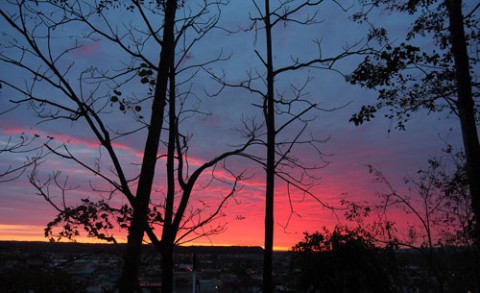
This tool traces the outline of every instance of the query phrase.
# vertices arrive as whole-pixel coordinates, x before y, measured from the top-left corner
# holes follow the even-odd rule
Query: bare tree
[[[261,110],[263,117],[263,122],[245,126],[251,132],[257,133],[257,139],[254,143],[266,147],[266,156],[250,153],[244,155],[262,165],[266,172],[265,194],[265,225],[263,275],[263,292],[272,292],[274,288],[272,277],[272,267],[274,224],[274,209],[276,178],[287,185],[288,193],[291,205],[291,215],[295,212],[291,200],[291,189],[295,189],[304,194],[311,196],[324,207],[332,208],[311,192],[311,188],[317,180],[313,172],[327,165],[319,145],[329,140],[315,138],[309,131],[309,123],[317,118],[314,110],[329,111],[334,111],[334,108],[328,109],[320,107],[316,99],[310,98],[307,93],[309,84],[312,78],[308,76],[304,81],[297,84],[291,83],[298,71],[313,68],[323,70],[335,70],[335,66],[338,61],[352,55],[360,55],[369,49],[358,43],[348,46],[340,53],[331,57],[323,57],[320,42],[316,42],[319,54],[311,58],[303,58],[291,55],[290,60],[283,60],[274,55],[274,28],[284,25],[314,25],[319,23],[317,16],[317,7],[324,1],[281,1],[271,6],[271,1],[252,1],[258,17],[251,17],[252,24],[244,31],[254,31],[256,40],[259,35],[265,42],[260,49],[253,49],[260,63],[260,69],[256,68],[248,70],[248,78],[239,82],[227,82],[224,74],[220,74],[210,71],[211,75],[224,87],[243,89],[261,97],[261,103],[253,104]],[[305,162],[300,159],[296,151],[300,147],[308,150],[317,156],[318,161]],[[290,87],[290,91],[277,89],[277,84],[285,84]],[[340,10],[346,10],[339,5]]]
[[[40,174],[41,161],[36,160],[29,179],[39,195],[43,196],[59,213],[56,219],[47,225],[46,236],[55,236],[54,227],[63,223],[59,236],[74,238],[82,227],[89,235],[112,242],[116,241],[113,235],[106,233],[116,221],[122,228],[129,228],[128,243],[120,286],[121,292],[134,292],[136,285],[144,231],[163,254],[164,263],[163,290],[170,293],[172,286],[172,256],[174,243],[188,241],[189,235],[217,218],[224,203],[234,194],[236,185],[242,177],[232,173],[231,192],[220,199],[218,208],[202,218],[198,218],[198,212],[187,208],[196,183],[205,170],[214,168],[228,157],[241,154],[253,139],[202,164],[190,174],[187,162],[188,137],[180,134],[179,126],[182,113],[196,112],[195,108],[176,110],[175,101],[183,98],[178,85],[187,85],[202,66],[221,60],[221,56],[196,64],[188,64],[186,60],[195,44],[217,24],[219,8],[225,1],[200,1],[191,5],[170,0],[148,3],[140,1],[124,2],[101,1],[97,3],[86,1],[48,1],[42,2],[8,1],[0,11],[3,23],[8,26],[10,38],[4,43],[0,57],[2,63],[25,73],[25,80],[5,79],[0,83],[24,97],[13,100],[13,104],[28,104],[42,124],[66,122],[88,128],[99,145],[99,155],[92,163],[79,155],[66,141],[48,140],[43,146],[50,154],[79,166],[93,178],[88,183],[93,193],[101,194],[105,199],[95,201],[85,198],[76,206],[72,206],[66,196],[78,187],[59,171],[44,175]],[[83,68],[70,58],[87,44],[101,41],[111,44],[113,53],[121,56],[110,69],[90,64]],[[152,186],[160,169],[155,162],[164,157],[160,152],[164,121],[168,121],[166,188],[165,202],[158,207],[152,205]],[[131,162],[123,160],[118,144],[129,136],[138,137],[146,135],[142,161],[138,173],[133,175],[127,167]],[[115,208],[114,203],[118,193],[124,196],[128,203]],[[55,38],[74,40],[66,47],[56,45]],[[158,239],[153,227],[160,222],[162,226],[162,239]],[[68,35],[74,25],[77,33],[79,24],[85,33],[81,35]],[[121,126],[112,121],[119,115],[123,115]],[[189,30],[196,31],[195,38],[185,34]],[[178,83],[177,76],[182,73],[187,77]],[[181,17],[175,17],[180,5],[183,12]],[[148,89],[138,90],[138,81]],[[145,105],[150,105],[152,110],[145,110]],[[145,115],[150,115],[150,121],[145,120]],[[181,188],[178,192],[175,180]],[[120,18],[115,13],[125,14]],[[108,187],[98,187],[106,183]]]

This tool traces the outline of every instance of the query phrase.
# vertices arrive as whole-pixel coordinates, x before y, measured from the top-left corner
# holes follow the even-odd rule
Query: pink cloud
[[[42,131],[36,131],[32,130],[32,133],[41,137],[45,137],[50,138],[55,141],[67,144],[74,145],[80,145],[84,146],[88,148],[97,148],[100,146],[100,142],[98,140],[73,136],[68,134],[60,133],[46,133]],[[120,143],[116,142],[113,142],[112,145],[114,149],[129,150],[135,151],[133,148],[125,144]],[[25,130],[19,129],[10,129],[3,131],[7,134],[20,134],[26,131]]]
[[[98,52],[101,44],[100,45],[100,41],[96,41],[89,44],[85,44],[83,45],[75,51],[75,55],[80,57],[84,57],[93,55]]]
[[[8,128],[10,129],[6,129],[2,130],[3,133],[9,135],[16,134],[20,134],[25,133],[25,129],[21,128]]]

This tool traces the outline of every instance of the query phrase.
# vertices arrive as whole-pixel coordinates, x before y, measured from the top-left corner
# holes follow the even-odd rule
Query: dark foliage
[[[295,287],[296,292],[391,292],[393,284],[392,278],[396,269],[394,265],[393,254],[390,249],[383,249],[375,247],[367,235],[363,235],[360,231],[352,230],[345,227],[337,227],[332,234],[326,229],[321,232],[316,232],[312,234],[306,233],[304,241],[299,242],[292,250],[298,254],[294,263],[294,268],[300,268],[300,272],[296,274]]]
[[[74,292],[75,288],[74,284],[69,275],[65,271],[59,270],[44,271],[32,269],[16,269],[0,275],[0,291],[5,293],[16,292],[29,292],[44,293],[67,292]]]
[[[88,237],[93,237],[110,242],[116,243],[116,239],[112,235],[111,231],[117,226],[123,229],[128,229],[132,214],[132,208],[125,204],[118,208],[113,208],[106,200],[95,201],[85,198],[78,205],[71,207],[67,207],[59,212],[55,219],[48,223],[45,229],[45,236],[52,241],[57,241],[64,238],[74,241],[76,236],[78,236],[82,230],[86,232]],[[163,219],[161,213],[154,205],[149,211],[148,216],[148,222],[159,224],[163,223]],[[59,231],[54,230],[58,227]]]
[[[452,54],[450,36],[448,32],[448,18],[447,11],[444,1],[391,1],[375,0],[375,5],[383,8],[386,13],[404,13],[413,17],[412,23],[407,28],[404,40],[400,45],[394,41],[400,36],[396,35],[390,39],[387,28],[372,26],[369,39],[378,41],[382,46],[364,59],[364,61],[346,78],[350,83],[378,91],[378,103],[364,106],[351,117],[350,121],[358,125],[371,120],[380,109],[386,109],[390,111],[384,116],[397,122],[396,127],[403,130],[412,113],[424,109],[430,112],[444,112],[458,114],[457,95],[455,77],[454,59]],[[475,13],[467,13],[464,20],[465,37],[471,53],[470,64],[473,73],[478,66],[478,33],[479,19]],[[372,23],[371,14],[372,9],[367,12],[361,12],[354,15],[353,19],[359,22],[365,22]],[[473,82],[474,99],[479,97],[478,83]],[[432,40],[436,43],[434,47],[427,46]]]

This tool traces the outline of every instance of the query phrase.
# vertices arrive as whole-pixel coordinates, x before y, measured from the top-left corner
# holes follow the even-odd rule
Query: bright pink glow
[[[303,232],[313,232],[325,226],[332,230],[335,225],[344,224],[342,211],[333,212],[318,201],[338,207],[340,199],[361,200],[374,199],[375,192],[386,188],[374,182],[366,165],[371,163],[381,168],[392,181],[396,188],[404,188],[401,182],[406,170],[416,170],[425,160],[426,156],[419,157],[409,144],[402,145],[397,141],[376,145],[370,143],[371,137],[368,132],[360,129],[353,140],[349,136],[355,135],[349,130],[345,136],[341,136],[331,142],[334,147],[334,156],[328,158],[331,162],[326,168],[317,170],[314,175],[319,178],[309,191],[317,198],[292,188],[288,194],[286,183],[277,178],[275,202],[275,237],[274,244],[277,249],[288,249],[303,238]],[[264,223],[264,170],[259,168],[247,171],[244,178],[238,182],[234,198],[228,201],[223,211],[224,216],[211,226],[224,223],[226,228],[223,233],[196,240],[191,244],[218,245],[263,245]],[[213,210],[221,199],[232,191],[235,178],[219,165],[215,171],[215,178],[223,182],[212,180],[211,170],[207,170],[198,180],[191,198],[193,206],[203,208],[206,215]],[[22,221],[3,218],[0,212],[0,239],[33,240],[44,240],[43,235],[44,223]],[[6,135],[20,134],[24,132],[32,134],[37,133],[41,138],[49,136],[54,137],[55,142],[68,144],[79,149],[96,149],[100,147],[96,140],[59,133],[45,133],[34,129],[27,131],[17,128],[9,128],[1,131]],[[88,197],[95,198],[100,192],[89,193],[90,179],[99,190],[108,190],[108,186],[93,180],[91,174],[85,173],[74,166],[51,160],[52,170],[58,169],[73,179],[80,179],[88,184],[76,190],[78,198]],[[158,163],[158,170],[152,200],[155,204],[163,204],[166,180],[163,171],[166,162],[162,159]],[[125,143],[115,142],[114,146],[128,163],[143,156],[141,152]],[[205,158],[189,157],[190,174],[205,162]],[[15,181],[15,187],[25,189],[25,193],[32,193],[32,189],[28,189],[28,184]],[[308,162],[313,161],[308,152],[300,153],[300,158]],[[3,200],[0,206],[20,206],[17,202]],[[116,203],[123,204],[127,202],[124,197],[115,195]],[[400,218],[400,214],[391,215],[401,222],[409,222],[407,218]],[[125,236],[125,231],[114,231],[121,238]],[[28,209],[28,203],[22,202],[21,209]],[[79,241],[95,241],[89,238],[80,238]],[[130,187],[135,190],[135,181]],[[232,162],[232,167],[238,167]]]
[[[275,249],[287,250],[303,238],[303,232],[320,230],[324,225],[331,229],[339,223],[337,215],[317,201],[319,200],[327,204],[337,205],[342,193],[353,191],[349,187],[354,187],[353,192],[357,197],[359,192],[362,196],[371,191],[371,178],[368,173],[360,170],[349,170],[341,176],[329,176],[324,174],[328,169],[320,169],[317,177],[322,177],[310,191],[317,199],[294,188],[290,188],[290,196],[287,191],[285,183],[277,179],[275,203]],[[222,244],[235,245],[263,245],[264,189],[264,177],[263,170],[258,170],[259,176],[241,180],[238,184],[234,199],[230,199],[223,211],[225,216],[218,222],[226,224],[226,231],[220,234],[196,240],[191,244],[204,245],[218,245]],[[210,207],[206,207],[205,214],[214,209],[220,200],[231,192],[234,180],[230,174],[219,168],[215,173],[215,177],[224,181],[224,184],[210,186],[206,189],[196,188],[192,194],[192,205],[199,201],[204,201]],[[5,225],[0,228],[1,239],[34,240],[43,240],[43,226],[30,225],[18,227]],[[51,134],[57,140],[91,148],[98,148],[97,142],[74,137],[64,134]],[[207,171],[199,180],[200,186],[206,186],[212,175]],[[189,162],[193,170],[204,162],[199,158],[190,158]],[[164,196],[158,193],[152,195],[152,200],[162,203]],[[119,148],[127,151],[132,149],[126,145],[116,144]],[[158,182],[157,190],[164,190],[164,182]],[[77,240],[91,242],[96,240],[84,237]],[[332,166],[331,173],[340,172],[336,166]],[[107,186],[100,185],[96,188],[107,190]],[[124,238],[125,231],[115,233]],[[126,202],[122,197],[121,201]]]

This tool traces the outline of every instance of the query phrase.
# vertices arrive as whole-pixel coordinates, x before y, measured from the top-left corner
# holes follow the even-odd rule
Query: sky
[[[308,99],[316,101],[325,111],[313,112],[307,130],[317,139],[326,140],[320,146],[323,156],[319,157],[310,149],[299,147],[296,154],[305,164],[316,163],[325,166],[313,172],[317,179],[311,189],[312,194],[328,205],[338,206],[341,199],[362,201],[374,199],[376,193],[386,189],[376,182],[367,170],[370,164],[382,170],[399,191],[406,190],[401,178],[414,175],[418,169],[426,166],[429,157],[439,155],[446,142],[460,148],[460,134],[457,120],[443,115],[418,112],[407,125],[406,131],[394,130],[391,122],[378,115],[373,121],[357,127],[347,120],[364,104],[375,102],[375,93],[346,83],[340,73],[314,68],[279,77],[277,81],[277,92],[290,94],[311,78],[304,91]],[[190,135],[189,162],[191,169],[245,141],[237,130],[242,126],[241,121],[261,121],[261,111],[252,105],[260,103],[260,97],[248,91],[236,88],[226,88],[216,96],[210,96],[221,87],[204,71],[185,70],[178,79],[187,81],[179,91],[190,88],[192,93],[183,105],[187,109],[199,109],[198,113],[182,122],[182,130]],[[98,67],[111,73],[129,63],[123,51],[104,38],[87,39],[83,37],[89,31],[85,26],[68,23],[52,33],[51,51],[56,55],[78,43],[79,47],[59,58],[58,65],[65,70],[65,76],[80,93],[92,93],[104,99],[102,117],[111,131],[129,131],[139,128],[134,115],[149,115],[148,101],[141,102],[142,113],[128,110],[125,114],[118,110],[118,105],[107,102],[112,84],[81,83],[79,77],[86,69]],[[264,54],[263,35],[237,30],[247,27],[256,12],[250,1],[234,1],[222,8],[219,25],[226,29],[213,31],[196,44],[179,67],[186,68],[191,64],[201,63],[219,54],[228,58],[224,61],[208,65],[208,69],[224,77],[227,82],[236,83],[247,78],[250,72],[262,72],[262,66],[254,50]],[[107,155],[83,120],[71,121],[64,120],[40,121],[30,106],[22,105],[11,111],[3,112],[13,106],[9,101],[23,98],[6,85],[0,90],[0,145],[18,141],[21,136],[33,138],[32,147],[47,139],[53,147],[65,145],[81,162],[94,166],[98,163],[102,172],[114,178]],[[348,18],[351,10],[344,12],[338,6],[326,3],[318,7],[317,24],[306,26],[292,24],[280,25],[273,32],[275,63],[277,67],[286,66],[294,59],[307,60],[321,53],[323,57],[334,56],[346,46],[364,38],[366,27],[355,24]],[[197,239],[189,244],[212,245],[263,245],[264,170],[244,158],[229,158],[224,165],[235,174],[244,173],[243,179],[238,183],[234,197],[228,200],[219,220],[204,228],[224,227],[221,233]],[[42,231],[56,215],[56,210],[38,194],[29,181],[30,168],[15,180],[0,183],[0,240],[46,240]],[[275,233],[274,246],[278,249],[288,249],[302,239],[304,233],[345,223],[341,211],[333,212],[310,196],[293,189],[289,198],[286,185],[279,180],[276,187],[275,204]],[[111,187],[74,162],[51,154],[44,158],[36,173],[41,181],[56,171],[59,179],[51,185],[52,201],[62,203],[62,194],[55,184],[71,187],[64,195],[66,206],[73,205],[86,196],[91,200],[106,198]],[[200,178],[192,196],[192,206],[207,216],[232,189],[233,180],[223,165],[219,165],[213,174],[209,171]],[[131,179],[138,173],[146,132],[142,130],[115,140],[115,148],[128,175]],[[105,14],[114,20],[112,26],[128,41],[128,25],[141,26],[136,14],[113,8]],[[408,18],[379,11],[378,17],[401,41],[401,34],[409,25]],[[22,87],[33,82],[27,72],[7,65],[1,67],[0,78]],[[152,204],[161,204],[165,190],[165,160],[158,161]],[[0,153],[0,170],[19,165],[38,152],[22,153]],[[141,99],[148,91],[137,79],[125,80],[121,88],[124,97]],[[64,104],[66,98],[57,90],[39,79],[31,91]],[[158,46],[149,39],[141,51],[153,62],[158,62]],[[0,42],[8,45],[15,33],[2,18]],[[353,57],[339,62],[336,66],[342,72],[350,72],[360,59]],[[32,68],[42,68],[37,59],[27,54],[23,60]],[[282,133],[279,138],[291,139],[298,129],[298,124]],[[18,52],[4,45],[0,52],[18,59]],[[121,205],[127,202],[121,195],[113,194],[112,203]],[[116,227],[112,232],[120,240],[125,240],[125,232]],[[407,215],[397,215],[399,221],[408,221]],[[249,152],[259,155],[262,149],[252,148]],[[79,237],[77,241],[96,241],[90,238]],[[262,82],[252,82],[255,87],[262,88]],[[45,49],[49,45],[44,41],[41,46]],[[31,29],[37,25],[30,21]],[[319,40],[319,48],[313,40]]]

